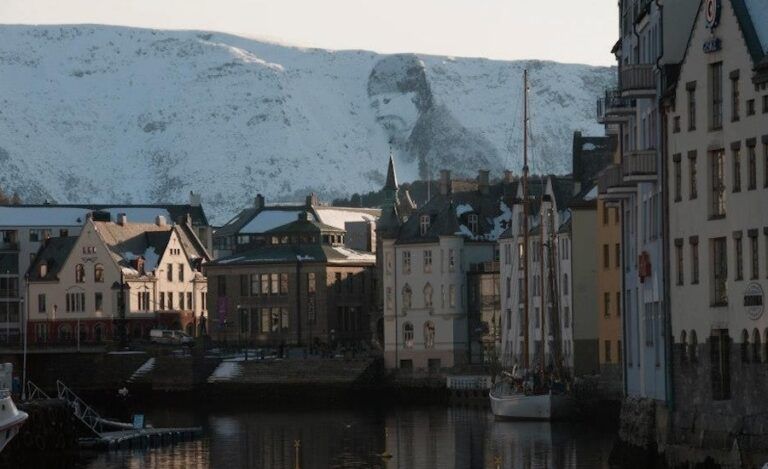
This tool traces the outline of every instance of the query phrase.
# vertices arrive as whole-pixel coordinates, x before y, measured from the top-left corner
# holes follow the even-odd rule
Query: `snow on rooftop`
[[[155,250],[154,246],[148,246],[143,255],[145,261],[144,266],[145,272],[151,272],[155,270],[157,266],[159,258],[159,254]]]
[[[49,206],[30,207],[20,206],[0,206],[0,226],[37,226],[41,227],[56,226],[81,226],[85,223],[88,214],[94,211],[94,209],[78,207],[67,207],[53,205]],[[169,223],[173,221],[168,211],[161,207],[111,207],[98,209],[103,212],[109,212],[114,222],[119,213],[125,213],[129,222],[146,223],[154,223],[158,215],[164,216]]]
[[[226,259],[218,260],[217,263],[222,264],[227,264],[240,261],[245,259],[245,257],[241,256],[237,256],[239,257],[235,257]]]
[[[593,151],[598,147],[592,143],[587,142],[589,143],[584,143],[582,146],[582,150],[589,151]]]
[[[345,256],[347,261],[366,261],[375,262],[376,258],[375,254],[361,252],[350,249],[345,247],[339,246],[335,246],[331,248],[340,254]],[[333,262],[338,262],[338,260],[334,259]]]
[[[509,225],[512,218],[512,212],[510,208],[502,201],[500,201],[500,207],[501,212],[498,216],[493,219],[493,228],[486,238],[492,240],[498,240],[500,236],[501,236]]]
[[[263,210],[239,231],[242,233],[262,233],[298,220],[299,210]],[[307,214],[310,221],[314,220],[314,216],[310,213]]]
[[[762,46],[764,53],[768,53],[768,1],[764,0],[745,0],[745,2],[757,34]]]
[[[375,222],[378,217],[362,211],[348,210],[343,210],[336,208],[325,208],[319,207],[315,209],[322,223],[341,229],[345,229],[345,222],[363,222],[368,221]]]
[[[471,205],[467,204],[461,204],[456,207],[456,216],[459,217],[466,213],[469,213],[474,211],[474,210]]]
[[[597,198],[598,192],[598,188],[599,187],[595,186],[584,196],[584,200],[587,201],[595,200]]]

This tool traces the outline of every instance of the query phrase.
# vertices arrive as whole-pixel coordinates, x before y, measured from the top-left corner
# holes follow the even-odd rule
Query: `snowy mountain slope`
[[[386,56],[364,51],[332,51],[286,47],[225,34],[190,31],[165,31],[103,26],[0,26],[0,188],[19,192],[25,201],[91,202],[96,203],[182,202],[189,191],[200,192],[211,219],[221,223],[261,192],[270,200],[300,200],[312,189],[325,198],[378,189],[383,182],[391,140],[397,157],[399,179],[406,181],[450,168],[458,175],[473,176],[478,168],[521,170],[522,69],[530,70],[534,171],[569,173],[572,132],[603,134],[594,119],[594,98],[612,83],[614,72],[608,68],[529,61],[513,62],[409,55]]]

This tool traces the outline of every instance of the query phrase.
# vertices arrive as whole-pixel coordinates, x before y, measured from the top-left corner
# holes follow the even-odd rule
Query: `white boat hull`
[[[21,427],[28,418],[28,414],[17,409],[9,393],[6,391],[0,394],[0,452],[2,452],[9,442],[18,434]]]
[[[492,390],[490,394],[491,407],[493,414],[498,418],[504,419],[525,420],[542,420],[547,421],[564,419],[568,417],[571,409],[572,403],[569,397],[565,395],[553,394],[530,395],[520,394],[511,394],[495,395]]]

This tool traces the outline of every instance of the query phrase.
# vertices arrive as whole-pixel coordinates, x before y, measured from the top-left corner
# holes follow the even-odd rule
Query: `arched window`
[[[75,270],[75,279],[76,283],[84,283],[85,279],[85,270],[83,264],[77,264]]]
[[[690,330],[690,348],[689,357],[692,362],[696,362],[698,357],[698,348],[697,335],[695,330]]]
[[[102,264],[96,264],[94,267],[94,282],[100,283],[104,282],[104,269]]]
[[[429,349],[434,348],[435,332],[435,326],[431,321],[427,321],[424,325],[424,344],[425,348]]]
[[[749,363],[749,333],[745,328],[742,332],[741,337],[742,342],[741,343],[741,357],[742,363]]]
[[[567,274],[563,274],[563,284],[562,288],[564,296],[565,295],[569,295],[569,278]]]
[[[686,331],[682,329],[680,337],[681,357],[681,361],[683,362],[687,361],[688,349],[688,345]]]
[[[405,348],[412,348],[414,340],[414,330],[413,326],[410,322],[406,322],[403,326],[403,340]]]
[[[403,310],[407,310],[411,309],[412,303],[412,291],[409,285],[407,283],[403,288],[402,292],[403,298]]]
[[[752,335],[752,359],[754,363],[761,363],[761,339],[760,334],[757,328],[754,328]]]
[[[431,308],[433,304],[433,289],[430,283],[427,283],[424,288],[423,292],[424,296],[424,300],[425,308]]]

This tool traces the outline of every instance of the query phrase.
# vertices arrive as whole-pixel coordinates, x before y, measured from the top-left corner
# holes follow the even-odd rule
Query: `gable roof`
[[[70,237],[62,237],[50,238],[46,240],[35,258],[28,271],[29,281],[52,281],[58,279],[58,275],[77,241],[79,237],[74,236]],[[40,276],[40,265],[47,265],[47,271],[45,276]]]

